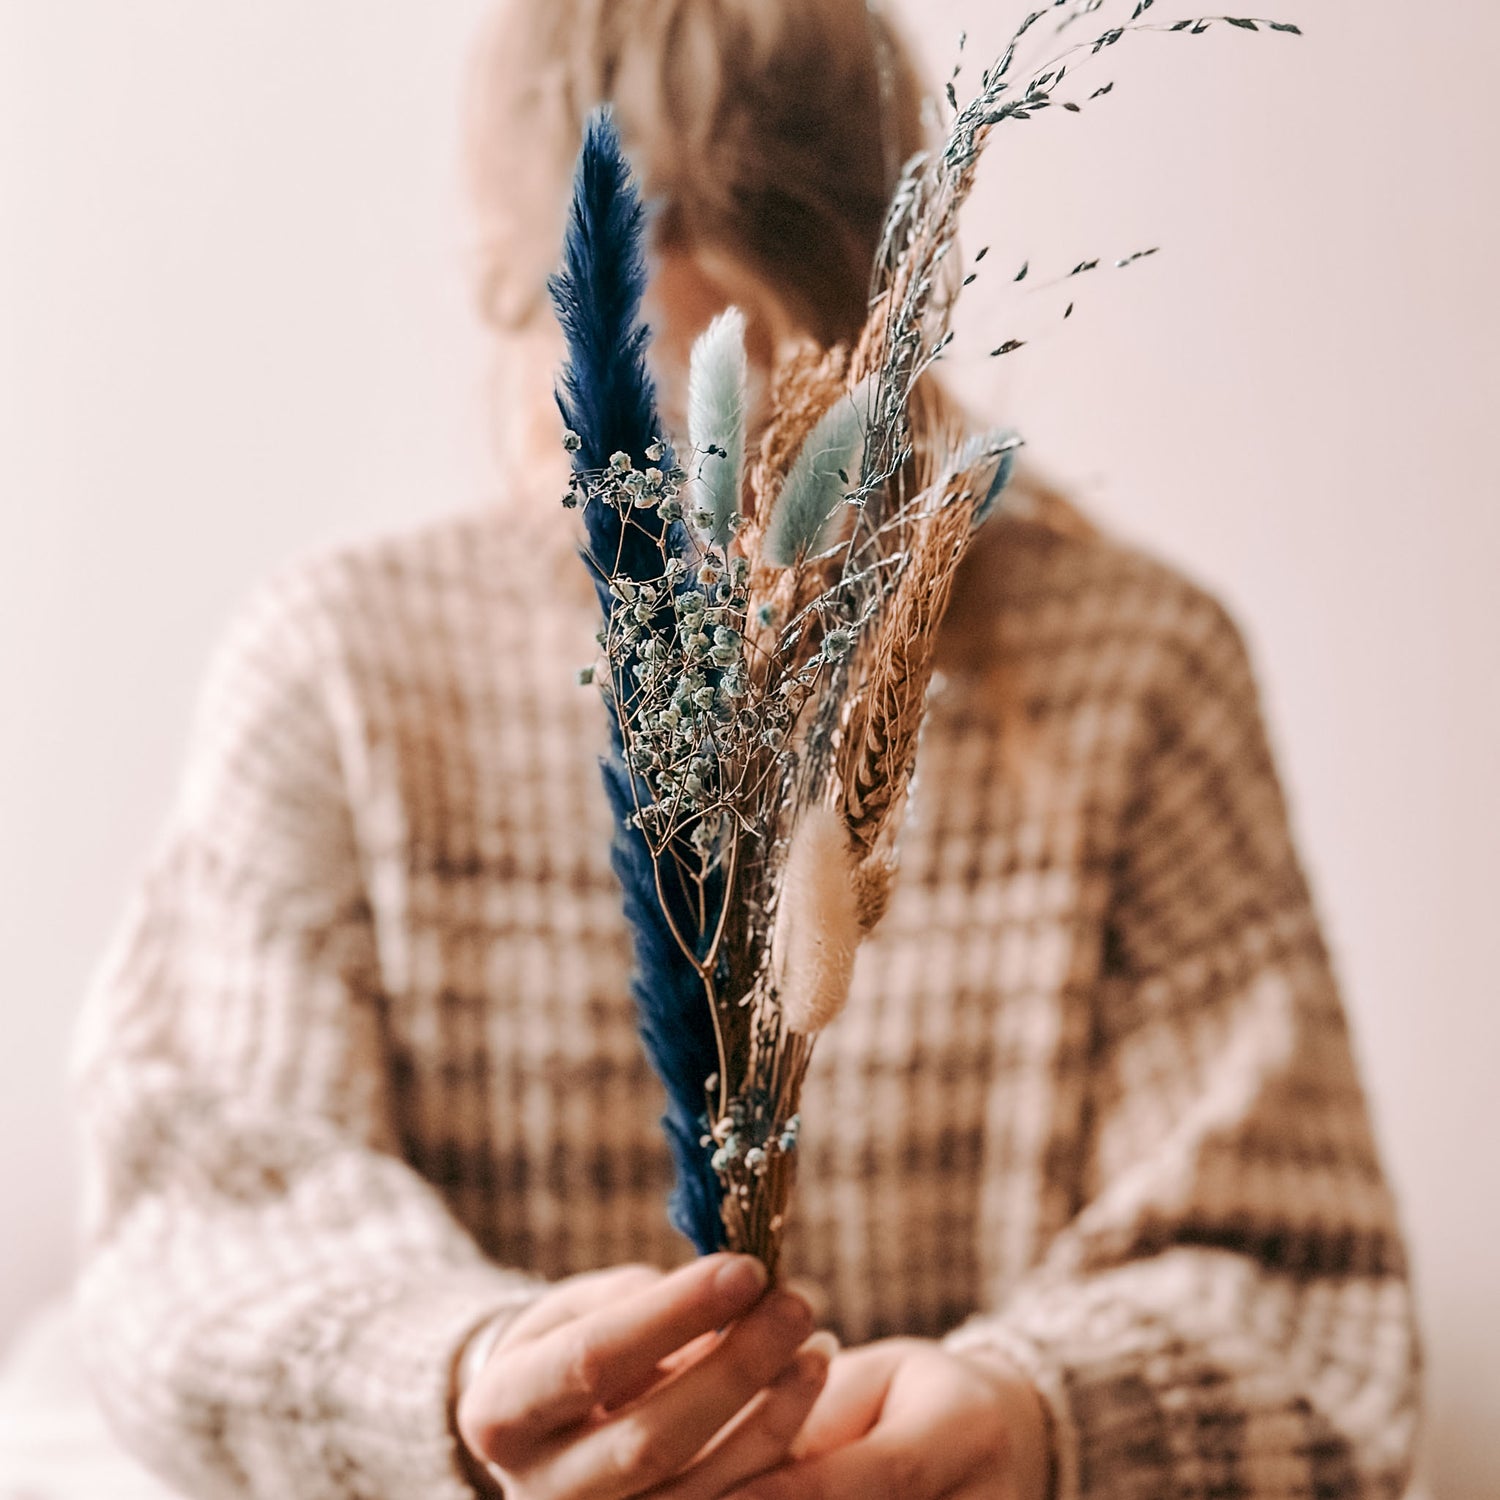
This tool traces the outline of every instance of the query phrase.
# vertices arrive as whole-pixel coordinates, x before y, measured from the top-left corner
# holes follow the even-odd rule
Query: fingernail
[[[715,1291],[726,1298],[736,1301],[748,1301],[758,1296],[765,1288],[768,1282],[768,1275],[765,1265],[758,1259],[751,1256],[737,1255],[732,1257],[718,1270],[713,1282]]]
[[[803,1343],[799,1352],[800,1356],[814,1355],[825,1363],[830,1362],[840,1351],[842,1346],[836,1335],[828,1330],[819,1330]]]
[[[792,1278],[786,1282],[787,1289],[794,1292],[805,1300],[813,1310],[815,1321],[820,1322],[827,1316],[830,1304],[830,1300],[826,1291],[820,1284],[809,1279],[801,1278]]]
[[[814,1322],[812,1310],[805,1300],[793,1293],[783,1290],[776,1294],[771,1314],[776,1321],[790,1331],[804,1335],[812,1330]]]
[[[820,1354],[811,1354],[804,1348],[796,1356],[792,1362],[773,1383],[778,1389],[790,1391],[799,1390],[808,1390],[816,1386],[821,1386],[827,1379],[830,1367],[829,1362]]]

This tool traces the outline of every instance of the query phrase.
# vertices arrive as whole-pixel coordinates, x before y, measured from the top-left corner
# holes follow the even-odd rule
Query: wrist
[[[504,1490],[482,1458],[473,1452],[464,1439],[458,1421],[459,1407],[465,1393],[487,1362],[518,1310],[508,1309],[494,1315],[471,1332],[461,1346],[454,1360],[450,1382],[448,1407],[450,1427],[456,1443],[465,1477],[477,1494],[489,1500],[504,1500]]]
[[[506,1328],[516,1316],[516,1309],[508,1309],[494,1315],[471,1332],[463,1344],[455,1361],[452,1388],[452,1405],[455,1411],[465,1392],[488,1361]]]
[[[1011,1454],[1011,1470],[1014,1476],[1018,1500],[1055,1500],[1056,1472],[1051,1413],[1032,1381],[1001,1351],[977,1345],[962,1351],[962,1357],[985,1374],[992,1384],[1009,1439]]]

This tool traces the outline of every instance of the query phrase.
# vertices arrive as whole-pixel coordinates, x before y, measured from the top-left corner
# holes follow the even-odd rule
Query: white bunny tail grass
[[[727,549],[741,504],[745,465],[748,370],[745,342],[746,322],[743,311],[733,306],[718,316],[696,342],[691,355],[689,394],[689,437],[699,458],[693,519],[712,544]]]
[[[857,948],[864,932],[854,856],[849,835],[839,814],[824,805],[809,806],[792,835],[784,873],[773,949],[784,1022],[789,1031],[802,1035],[817,1034],[838,1016],[847,1000]]]
[[[838,399],[813,428],[795,460],[770,515],[762,547],[762,556],[777,566],[791,566],[816,553],[829,542],[830,522],[842,498],[858,486],[873,393],[873,383],[866,380]]]

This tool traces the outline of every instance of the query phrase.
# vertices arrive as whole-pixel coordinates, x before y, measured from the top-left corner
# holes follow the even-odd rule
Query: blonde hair
[[[501,0],[478,51],[470,97],[470,165],[481,221],[481,312],[522,350],[534,335],[560,242],[569,182],[585,118],[599,102],[611,101],[636,170],[657,207],[656,246],[729,261],[766,288],[798,331],[826,350],[855,343],[867,317],[871,275],[889,200],[904,162],[924,145],[922,91],[911,55],[874,0]],[[1005,759],[1016,769],[1025,759],[1024,684],[994,650],[996,568],[992,543],[977,546],[960,572],[937,656],[940,669],[986,672],[1009,726]],[[1093,525],[1056,489],[1024,473],[1014,486],[1022,514],[1056,536],[1092,536]],[[955,401],[929,376],[913,406],[913,438],[919,450],[938,447],[968,425]]]
[[[481,301],[486,318],[503,328],[524,324],[538,308],[560,238],[566,188],[585,117],[600,101],[611,101],[632,159],[656,208],[656,245],[725,257],[768,287],[798,329],[825,346],[853,340],[864,320],[870,274],[889,197],[902,163],[923,145],[921,90],[909,52],[875,5],[865,0],[507,0],[498,7],[477,56],[470,117],[471,169],[482,216]]]

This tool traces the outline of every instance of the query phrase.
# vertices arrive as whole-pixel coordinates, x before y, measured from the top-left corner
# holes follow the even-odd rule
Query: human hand
[[[828,1350],[816,1342],[798,1353],[813,1327],[807,1302],[785,1291],[766,1292],[765,1268],[749,1257],[717,1254],[665,1275],[648,1267],[623,1267],[561,1282],[509,1326],[458,1400],[457,1427],[466,1447],[502,1486],[506,1500],[636,1500],[715,1500],[782,1459],[821,1389],[828,1370]]]
[[[835,1355],[824,1390],[792,1449],[791,1460],[732,1492],[732,1500],[1046,1500],[1050,1482],[1050,1457],[1040,1399],[1030,1383],[997,1354],[953,1354],[934,1341],[891,1339]]]

